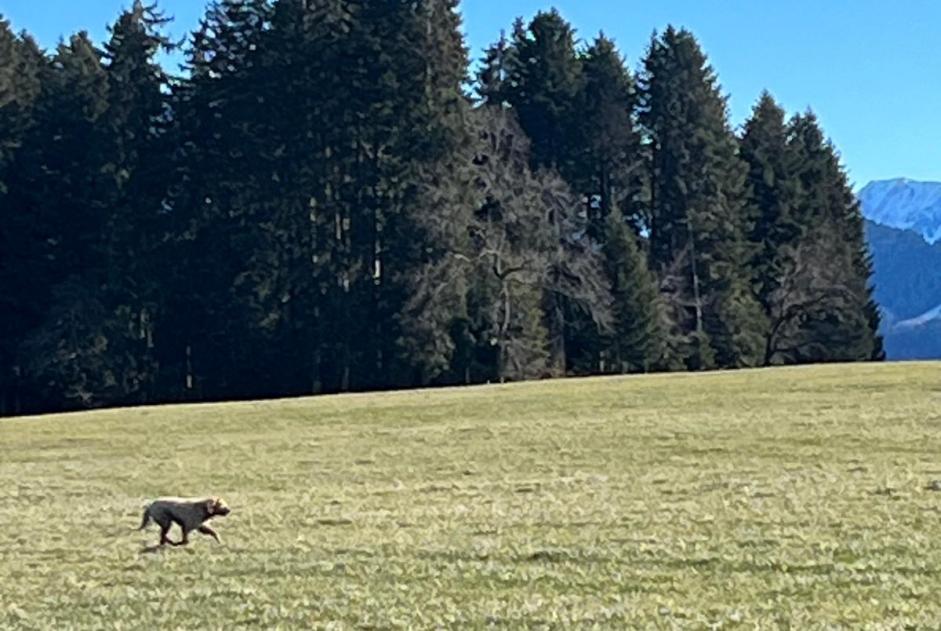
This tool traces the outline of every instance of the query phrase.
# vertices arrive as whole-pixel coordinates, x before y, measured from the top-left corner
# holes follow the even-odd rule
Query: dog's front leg
[[[221,544],[220,538],[216,532],[209,525],[205,525],[205,524],[198,527],[198,531],[201,533],[212,536],[217,542]]]
[[[176,543],[169,539],[168,534],[172,524],[162,525],[161,523],[160,541],[159,545],[162,546],[169,544],[170,545],[177,545]]]
[[[181,540],[177,542],[174,542],[167,539],[167,542],[174,546],[182,546],[187,545],[188,541],[188,532],[184,521],[175,517],[171,518],[171,523],[167,527],[167,531],[171,528],[173,523],[177,524],[181,530],[182,536]]]
[[[175,544],[175,545],[180,546],[184,546],[188,544],[189,543],[188,538],[188,532],[185,528],[181,528],[182,532],[182,537],[180,541]]]

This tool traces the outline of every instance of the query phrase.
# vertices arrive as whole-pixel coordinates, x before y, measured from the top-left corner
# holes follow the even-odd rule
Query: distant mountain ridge
[[[901,230],[866,221],[866,235],[875,270],[875,297],[883,311],[885,320],[892,324],[918,317],[941,304],[941,243],[929,244],[918,234],[910,230]]]
[[[941,182],[921,182],[900,178],[869,183],[858,193],[864,217],[867,241],[873,258],[875,295],[883,315],[882,330],[888,359],[926,359],[941,358]]]
[[[904,178],[871,182],[861,189],[858,195],[866,218],[878,224],[898,229],[911,230],[921,235],[930,245],[941,240],[941,182],[928,182],[916,181]]]

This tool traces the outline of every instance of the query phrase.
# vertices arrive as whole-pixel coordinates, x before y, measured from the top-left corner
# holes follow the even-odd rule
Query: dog
[[[144,530],[151,520],[157,523],[161,528],[159,546],[169,544],[175,546],[185,545],[189,542],[188,537],[189,533],[194,530],[213,537],[218,543],[222,543],[220,537],[206,522],[217,516],[226,516],[232,511],[221,498],[215,497],[194,499],[190,498],[163,497],[155,500],[145,507],[142,522],[138,530]],[[170,529],[174,523],[178,524],[182,532],[182,538],[177,543],[169,539],[168,534]]]

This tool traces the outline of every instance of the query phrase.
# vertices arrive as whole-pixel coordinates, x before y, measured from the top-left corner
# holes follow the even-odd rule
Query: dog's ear
[[[209,514],[212,515],[218,502],[216,498],[210,498],[206,500],[206,509]]]

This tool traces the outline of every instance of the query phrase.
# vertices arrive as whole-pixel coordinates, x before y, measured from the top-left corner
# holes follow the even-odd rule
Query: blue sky
[[[661,30],[668,24],[687,27],[696,34],[719,75],[723,90],[730,95],[731,123],[741,125],[761,90],[767,88],[791,112],[811,107],[818,113],[825,130],[839,148],[854,184],[860,187],[870,180],[898,177],[941,181],[941,46],[937,30],[941,20],[941,3],[936,0],[907,0],[889,3],[884,0],[643,0],[557,0],[554,4],[575,27],[581,38],[589,39],[602,30],[617,41],[632,70],[636,69],[653,29]],[[131,0],[0,0],[0,12],[18,29],[28,29],[44,46],[53,47],[59,37],[84,28],[98,41],[107,36],[106,27]],[[527,18],[551,3],[534,0],[463,0],[464,29],[474,58],[520,15]],[[168,31],[179,38],[195,27],[205,3],[201,0],[160,0],[160,6],[176,19]]]

